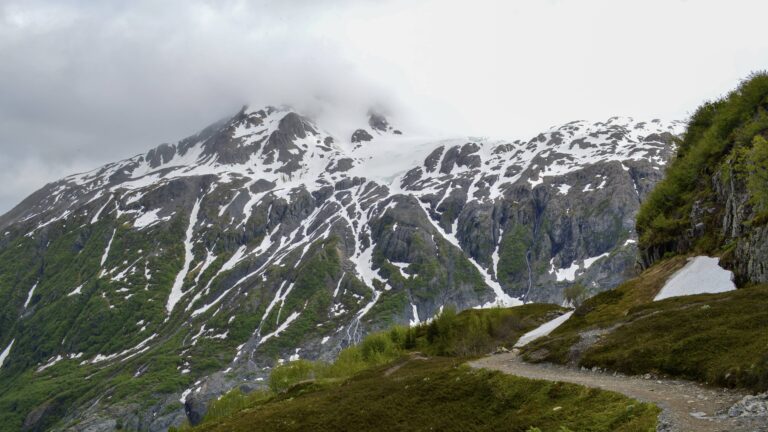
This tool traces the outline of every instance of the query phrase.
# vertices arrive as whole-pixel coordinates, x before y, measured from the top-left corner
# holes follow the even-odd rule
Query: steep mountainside
[[[236,386],[257,387],[277,362],[297,358],[328,359],[369,332],[394,323],[416,323],[432,317],[446,304],[464,308],[534,301],[563,302],[563,289],[578,281],[593,292],[611,288],[633,274],[636,255],[634,219],[641,201],[660,179],[680,125],[615,118],[602,123],[573,122],[550,130],[528,141],[494,141],[480,138],[436,140],[408,136],[377,115],[349,138],[332,137],[307,118],[284,108],[243,111],[175,144],[164,144],[146,153],[47,185],[0,218],[0,422],[7,430],[42,430],[53,426],[83,430],[109,430],[118,424],[137,429],[161,430],[200,410],[206,400]]]

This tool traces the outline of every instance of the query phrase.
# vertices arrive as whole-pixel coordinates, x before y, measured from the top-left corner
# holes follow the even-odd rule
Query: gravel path
[[[491,369],[518,376],[535,379],[566,382],[617,392],[641,401],[654,403],[662,409],[658,430],[667,432],[710,431],[750,431],[759,432],[768,431],[768,417],[742,417],[732,418],[724,414],[735,403],[747,394],[725,389],[708,388],[693,382],[633,376],[579,369],[550,364],[535,364],[523,362],[515,353],[505,353],[491,356],[469,363],[471,367]]]

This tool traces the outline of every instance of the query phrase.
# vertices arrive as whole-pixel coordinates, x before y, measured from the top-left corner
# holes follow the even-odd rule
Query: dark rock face
[[[363,129],[358,129],[352,134],[351,141],[353,143],[367,142],[373,140],[373,138],[368,132]]]
[[[388,122],[386,118],[382,115],[376,112],[372,112],[369,117],[368,123],[371,128],[383,132],[388,131],[391,127]]]
[[[52,410],[41,399],[32,412],[18,413],[20,423],[53,425],[64,430],[112,431],[117,423],[136,430],[165,430],[186,418],[194,424],[202,420],[209,402],[233,388],[261,389],[275,364],[297,358],[331,360],[342,348],[358,342],[365,334],[395,324],[417,323],[429,319],[447,305],[465,308],[532,301],[563,302],[563,288],[580,282],[592,293],[611,288],[633,273],[636,258],[634,216],[642,199],[660,178],[672,151],[670,127],[616,118],[600,124],[573,122],[524,141],[505,142],[459,139],[402,146],[420,153],[402,155],[412,166],[372,154],[383,128],[392,133],[386,120],[370,117],[373,135],[362,128],[356,142],[372,141],[370,146],[341,145],[310,120],[295,113],[269,108],[242,112],[176,144],[161,146],[143,155],[48,184],[0,219],[0,280],[14,280],[14,286],[0,286],[0,351],[15,341],[0,390],[13,392],[15,379],[30,370],[42,378],[63,364],[93,378],[87,390],[100,396],[76,406],[63,404]],[[128,397],[107,397],[125,391],[126,374],[143,384]],[[149,408],[135,400],[155,400]]]
[[[191,397],[186,400],[184,404],[184,408],[185,414],[187,418],[192,426],[196,426],[201,423],[207,411],[206,401],[200,399],[196,397]]]
[[[768,227],[764,226],[750,227],[746,222],[751,220],[758,215],[749,203],[749,195],[745,183],[734,176],[725,177],[721,175],[713,177],[713,187],[716,193],[716,201],[702,210],[708,217],[692,217],[691,237],[702,235],[705,230],[717,230],[722,232],[723,237],[736,244],[732,258],[727,263],[732,269],[738,286],[748,283],[763,283],[768,282]]]
[[[176,154],[176,147],[168,144],[162,144],[156,148],[149,151],[147,154],[146,158],[150,166],[154,168],[166,163]]]
[[[453,147],[446,152],[441,164],[440,172],[444,174],[450,174],[454,167],[463,168],[480,168],[481,159],[479,155],[474,154],[479,151],[480,147],[474,143],[468,143],[460,147]]]

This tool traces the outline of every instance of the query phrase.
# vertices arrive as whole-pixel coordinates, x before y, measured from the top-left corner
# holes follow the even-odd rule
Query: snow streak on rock
[[[191,212],[185,238],[184,245],[185,254],[182,268],[177,275],[173,285],[166,305],[166,309],[169,314],[173,311],[174,307],[184,294],[182,291],[183,284],[188,273],[194,257],[192,250],[193,248],[193,242],[194,228],[197,222],[201,199],[198,199],[195,203]]]

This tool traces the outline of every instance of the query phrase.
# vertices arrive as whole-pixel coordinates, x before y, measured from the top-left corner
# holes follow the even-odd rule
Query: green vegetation
[[[341,382],[304,382],[268,399],[257,396],[255,404],[230,416],[206,423],[194,430],[213,431],[347,431],[371,430],[384,431],[425,430],[497,430],[526,431],[535,426],[544,431],[576,430],[581,431],[654,431],[659,410],[654,405],[638,403],[621,395],[569,384],[524,379],[485,370],[472,370],[456,358],[433,358],[405,357],[393,363],[369,369]]]
[[[322,431],[351,430],[489,430],[600,431],[654,431],[659,409],[649,404],[640,404],[621,395],[569,384],[525,379],[483,370],[473,370],[463,364],[467,359],[484,353],[496,346],[511,346],[521,335],[563,311],[555,305],[530,304],[510,309],[470,310],[458,314],[448,308],[432,322],[414,328],[394,327],[387,331],[369,335],[359,345],[345,349],[333,364],[300,360],[274,368],[270,378],[269,391],[246,394],[236,390],[213,402],[202,424],[192,430],[212,431],[267,430],[273,431],[312,430]],[[425,353],[437,356],[428,358]]]
[[[575,306],[579,306],[588,296],[588,292],[586,287],[581,283],[577,282],[565,288],[563,292],[564,299],[570,304]]]
[[[740,147],[735,150],[731,158],[733,174],[737,180],[745,183],[747,192],[749,197],[749,202],[754,208],[757,214],[754,221],[750,221],[754,224],[764,224],[768,219],[768,141],[762,135],[757,135],[752,138],[751,147]]]
[[[458,314],[451,308],[447,308],[431,322],[414,327],[395,326],[385,331],[370,334],[357,345],[349,347],[341,351],[336,361],[330,364],[323,362],[298,361],[285,364],[274,369],[270,378],[270,388],[278,393],[300,382],[311,379],[332,380],[349,377],[364,370],[391,362],[410,352],[418,352],[430,355],[468,358],[488,353],[497,347],[511,347],[521,335],[565,310],[551,304],[529,304],[513,308],[496,308],[480,310],[471,309]]]
[[[670,275],[685,263],[683,256],[661,262],[634,279],[613,290],[602,293],[584,302],[569,320],[547,337],[533,342],[524,350],[524,358],[531,361],[574,362],[586,367],[600,367],[632,374],[653,373],[670,375],[728,387],[744,387],[760,391],[768,390],[768,285],[757,285],[725,293],[679,297],[655,302],[652,299]],[[571,351],[584,331],[605,329],[599,341],[580,352]]]
[[[694,205],[698,203],[719,210],[702,215],[704,225],[711,227],[719,226],[721,206],[716,205],[716,197],[712,177],[720,175],[726,180],[733,174],[747,182],[751,201],[759,207],[766,206],[766,150],[763,139],[768,129],[768,73],[759,73],[752,76],[726,97],[718,101],[706,103],[696,111],[689,122],[687,131],[679,145],[677,158],[668,167],[665,179],[659,183],[642,206],[637,218],[637,229],[640,236],[640,247],[658,258],[667,253],[677,253],[689,250],[712,252],[723,246],[719,230],[710,229],[689,245],[690,240],[685,240],[686,232],[691,226],[691,212]]]
[[[627,324],[608,334],[598,345],[587,351],[582,361],[583,366],[591,367],[596,365],[635,374],[647,372],[656,372],[728,387],[745,387],[760,391],[768,390],[768,299],[768,284],[741,289],[728,293],[696,296],[691,298],[673,298],[640,306],[630,311]]]
[[[382,293],[381,297],[365,317],[365,324],[373,324],[378,328],[384,328],[393,323],[393,317],[409,309],[410,296],[416,299],[430,301],[445,296],[448,287],[459,287],[463,290],[470,289],[480,298],[488,294],[489,290],[478,270],[460,250],[441,237],[431,237],[427,232],[417,231],[407,239],[407,249],[412,261],[405,271],[389,262],[378,246],[374,248],[373,257],[374,268],[379,268],[383,277],[391,289]],[[389,231],[395,221],[389,216],[385,215],[381,223],[383,229]],[[381,285],[377,290],[384,290]]]
[[[533,241],[533,235],[528,228],[522,225],[516,224],[504,231],[499,247],[499,257],[498,268],[494,270],[498,273],[498,280],[510,283],[515,276],[523,275],[527,275],[527,265],[526,254]]]

